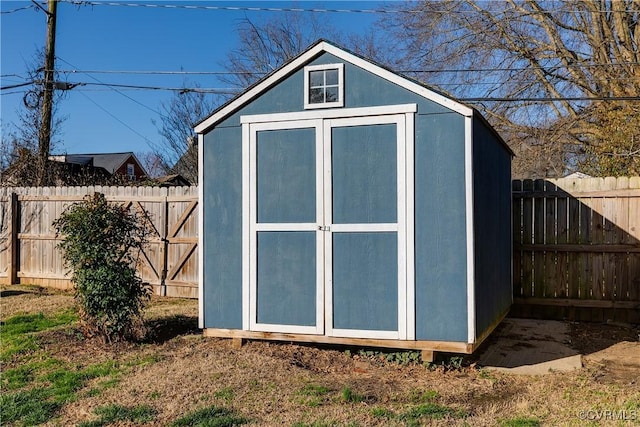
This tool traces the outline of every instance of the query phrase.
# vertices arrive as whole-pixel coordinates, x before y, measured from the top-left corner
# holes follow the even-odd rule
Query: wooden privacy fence
[[[108,201],[122,204],[139,212],[152,230],[149,242],[139,256],[138,270],[144,282],[151,284],[156,294],[171,296],[196,298],[198,294],[197,236],[198,222],[198,187],[96,187],[85,187],[0,188],[0,283],[32,284],[62,288],[72,287],[68,273],[64,267],[61,252],[55,247],[58,242],[52,224],[69,204],[80,201],[87,195],[96,192],[104,193]]]
[[[512,313],[517,316],[603,321],[608,319],[640,323],[640,177],[513,181],[514,291],[514,305]],[[68,204],[82,200],[85,195],[100,192],[105,194],[108,200],[124,204],[141,212],[151,226],[153,234],[141,257],[139,271],[144,281],[153,285],[155,293],[163,295],[196,298],[198,277],[197,253],[198,199],[196,187],[157,188],[149,187],[98,187],[19,188],[0,188],[0,283],[20,283],[67,288],[72,286],[63,265],[52,224]]]
[[[513,181],[514,300],[513,315],[600,321],[611,320],[640,323],[640,177],[622,178],[553,179]]]

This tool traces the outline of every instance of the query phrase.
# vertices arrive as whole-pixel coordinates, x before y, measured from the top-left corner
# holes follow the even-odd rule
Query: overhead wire
[[[160,90],[176,92],[182,94],[190,92],[201,93],[235,95],[244,89],[222,88],[174,87],[152,86],[121,84],[101,82],[96,83],[92,82],[67,82],[70,86],[69,90],[76,87],[94,86],[105,87],[122,95],[140,105],[162,116],[163,114],[122,93],[118,88],[133,90]],[[636,101],[640,100],[640,96],[566,96],[564,97],[456,97],[456,99],[466,102],[547,102],[570,101]],[[39,83],[38,81],[33,81],[14,85],[6,86],[0,88],[2,90],[7,90]],[[482,84],[499,84],[499,82],[485,82]],[[452,85],[456,85],[457,83],[444,84],[440,86]],[[469,83],[469,85],[477,85],[478,83]]]
[[[146,105],[131,97],[127,95],[115,88],[112,88],[112,90],[121,95],[125,97],[135,103],[153,112],[163,118],[163,114],[157,110]],[[111,88],[111,86],[88,74],[85,74],[97,82],[106,86]],[[72,64],[65,60],[59,57],[56,58],[61,61],[74,68],[78,68]]]
[[[580,68],[601,67],[619,67],[640,65],[640,62],[631,62],[615,63],[573,64],[568,65],[543,67],[518,67],[510,68],[506,67],[484,68],[462,68],[440,69],[425,69],[421,70],[417,69],[402,70],[398,70],[399,73],[453,73],[476,72],[522,71],[536,69]],[[57,69],[56,72],[68,74],[82,73],[89,74],[128,74],[159,75],[245,75],[249,74],[258,75],[266,75],[266,72],[238,71],[192,71],[152,70],[73,70]]]
[[[60,0],[60,2],[72,4],[80,6],[84,5],[95,6],[108,6],[175,9],[223,11],[264,12],[301,12],[324,13],[398,14],[435,13],[477,13],[475,9],[433,10],[407,9],[407,10],[387,8],[379,9],[333,8],[278,7],[250,6],[195,5],[183,4],[171,4],[161,3],[157,4],[143,3],[130,3],[107,1]],[[628,12],[633,13],[640,12],[640,9],[624,8],[626,9],[601,9],[589,10],[589,13],[599,13]],[[526,11],[530,14],[546,14],[554,12],[575,12],[575,10],[565,9],[557,9],[535,10]],[[516,10],[516,8],[510,8],[507,10]]]
[[[84,93],[80,92],[82,96],[83,96],[101,110],[107,114],[122,125],[143,139],[151,149],[155,149],[155,144],[151,141],[145,136],[129,125],[120,119],[105,108],[100,105]]]
[[[86,75],[98,83],[82,82],[73,85],[86,85],[105,86],[158,115],[162,116],[162,113],[123,93],[116,88],[143,90],[164,90],[182,93],[191,92],[221,94],[235,94],[242,89],[220,88],[200,88],[152,86],[106,83],[90,75],[93,74],[121,74],[174,75],[233,75],[248,74],[263,75],[267,73],[220,71],[173,71],[150,70],[56,70],[59,74],[81,73]],[[129,3],[102,1],[58,0],[61,2],[75,5],[144,7],[157,8],[209,10],[226,11],[255,11],[278,12],[317,12],[392,13],[418,13],[422,10],[370,9],[322,8],[279,7],[206,5]],[[514,101],[551,102],[555,101],[622,100],[614,97],[554,97],[526,98],[486,97],[460,98],[466,102],[499,101],[505,102]],[[399,73],[446,73],[520,71],[531,69],[531,66],[521,68],[479,68],[428,70],[403,70]],[[624,66],[640,64],[639,62],[628,62],[630,63],[574,65],[578,67]],[[3,91],[36,83],[33,81],[1,87]],[[36,1],[32,0],[34,4],[1,13],[11,13],[36,7]],[[499,84],[499,82],[472,82],[465,85],[493,84]],[[464,85],[466,83],[444,83],[443,86]],[[72,64],[62,59],[58,59],[75,68]],[[624,100],[636,100],[636,97],[628,97]],[[18,75],[7,74],[2,77],[11,76],[22,77]],[[562,9],[555,9],[550,12],[558,12]],[[636,12],[631,9],[624,9],[628,12]],[[538,67],[543,70],[548,67]]]
[[[4,90],[13,89],[30,85],[31,85],[37,82],[34,81],[29,81],[31,82],[26,82],[12,85],[4,86],[0,87],[0,90]]]
[[[34,5],[27,5],[29,6],[25,6],[13,9],[14,10],[4,11],[0,11],[0,14],[4,15],[5,14],[9,14],[24,10],[31,9],[37,7]]]

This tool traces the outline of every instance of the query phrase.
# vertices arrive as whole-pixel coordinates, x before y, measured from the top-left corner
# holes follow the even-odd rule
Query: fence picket
[[[513,182],[513,284],[514,298],[518,304],[540,304],[558,308],[558,312],[578,320],[602,320],[613,317],[623,321],[640,322],[640,177],[600,179],[517,180]],[[144,251],[149,263],[139,266],[142,279],[153,285],[157,294],[197,298],[198,260],[198,192],[196,187],[165,188],[97,187],[40,188],[0,188],[0,282],[27,283],[59,287],[71,286],[61,255],[55,247],[57,240],[51,224],[69,204],[80,200],[94,191],[101,191],[113,202],[123,203],[142,212],[157,232]]]
[[[533,261],[527,264],[524,255],[521,262],[521,278],[533,277],[533,292],[529,292],[526,286],[515,286],[520,277],[514,276],[514,298],[518,304],[533,304],[552,308],[564,317],[600,321],[613,318],[625,321],[640,321],[640,177],[625,178],[563,179],[533,182],[514,194],[514,224],[521,221],[524,240],[516,236],[514,227],[514,249],[528,250]],[[517,212],[522,218],[515,218]],[[547,310],[537,312],[547,314]],[[531,240],[525,239],[531,234]]]
[[[178,292],[170,288],[178,285],[165,283],[163,274],[167,269],[165,253],[172,251],[171,246],[178,244],[167,239],[167,188],[137,187],[88,187],[27,188],[0,188],[0,283],[24,283],[63,288],[68,288],[72,285],[63,264],[61,252],[55,247],[58,241],[52,224],[69,204],[83,200],[86,195],[101,192],[112,202],[125,204],[142,215],[154,231],[140,258],[138,268],[141,279],[153,286],[155,293],[196,298],[198,277],[190,272],[183,274],[180,267],[176,267],[175,276],[181,275]],[[185,228],[181,233],[182,240],[188,240],[192,246],[188,254],[182,253],[182,265],[189,270],[194,262],[192,258],[197,258],[197,229]],[[185,187],[173,200],[178,209],[198,203],[197,192]],[[12,213],[9,208],[13,196],[16,200],[16,212]],[[10,227],[12,221],[16,223],[15,232],[11,232]],[[197,216],[198,209],[193,209],[189,216]],[[15,252],[15,266],[10,262]],[[198,220],[185,218],[184,222]],[[17,269],[12,279],[12,269]],[[18,238],[10,239],[11,233]]]

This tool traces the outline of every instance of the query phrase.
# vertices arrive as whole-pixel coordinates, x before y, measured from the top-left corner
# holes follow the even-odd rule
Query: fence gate
[[[198,239],[197,233],[198,229],[197,208],[198,200],[194,198],[167,197],[167,216],[166,253],[164,280],[165,291],[167,296],[198,298],[198,293],[197,285],[198,281],[198,255],[197,251]]]
[[[150,230],[149,240],[138,258],[138,271],[142,280],[152,286],[155,294],[180,297],[198,298],[197,257],[197,206],[198,200],[197,187],[87,187],[0,188],[0,283],[31,284],[67,289],[72,287],[69,275],[64,267],[61,253],[56,247],[59,240],[52,225],[68,205],[82,201],[85,196],[97,192],[103,193],[109,202],[121,204],[139,214]]]

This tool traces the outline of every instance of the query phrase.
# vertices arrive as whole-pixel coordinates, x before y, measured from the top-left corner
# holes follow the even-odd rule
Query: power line
[[[137,104],[157,114],[161,117],[163,117],[163,114],[155,109],[152,108],[127,95],[115,88],[111,88],[112,90],[128,99]],[[111,86],[88,74],[85,74],[94,80],[99,83],[108,87],[112,87]],[[72,64],[61,58],[57,58],[61,61],[74,68],[78,68]]]
[[[153,90],[158,90],[180,92],[184,93],[191,92],[222,94],[235,94],[239,92],[239,89],[225,88],[202,88],[172,87],[153,86],[135,85],[124,84],[104,83],[96,83],[88,82],[86,83],[70,83],[75,85],[90,86],[105,86],[111,88],[125,88],[130,89]]]
[[[143,139],[144,139],[148,146],[152,149],[154,149],[154,143],[146,137],[123,121],[106,109],[100,105],[84,93],[81,93],[84,97],[96,106],[115,120]]]
[[[408,11],[403,11],[392,9],[340,9],[318,8],[301,8],[293,7],[289,8],[236,6],[216,6],[196,5],[174,4],[154,4],[132,3],[92,1],[68,0],[59,0],[62,2],[77,5],[104,6],[117,6],[130,7],[153,8],[180,9],[198,10],[221,11],[268,12],[309,12],[332,13],[368,13],[372,14],[389,13],[405,13]]]
[[[559,66],[520,67],[472,68],[446,69],[426,69],[420,70],[416,69],[408,70],[398,70],[397,73],[453,73],[476,72],[494,72],[523,71],[535,69],[542,69],[583,68],[587,69],[593,67],[619,67],[640,65],[640,62],[625,62],[623,63],[604,63],[563,65]],[[163,75],[265,75],[269,73],[265,72],[237,71],[182,71],[160,70],[74,70],[56,70],[57,72],[67,74],[83,73],[86,74],[122,74]]]
[[[35,7],[35,5],[27,5],[29,6],[20,7],[12,10],[6,11],[1,11],[0,14],[9,14],[24,10],[31,9]]]
[[[261,75],[268,74],[263,72],[237,71],[181,71],[159,70],[56,70],[60,73],[71,74],[77,73],[102,74],[130,74],[159,75],[245,75],[250,74]]]
[[[0,90],[4,90],[13,89],[30,85],[31,85],[37,82],[34,81],[30,81],[32,82],[27,82],[13,85],[5,86],[0,87]]]
[[[582,97],[578,96],[576,97],[480,97],[456,98],[460,101],[467,102],[548,102],[571,101],[640,101],[640,96],[610,96],[606,97],[602,96],[591,97],[587,96]]]
[[[5,95],[20,94],[24,94],[28,92],[29,91],[23,90],[17,90],[19,91],[5,92],[1,93],[0,95],[4,96]]]
[[[106,87],[117,92],[122,92],[114,88],[142,90],[167,91],[178,92],[182,94],[192,92],[199,93],[222,94],[233,95],[238,93],[245,89],[221,88],[177,87],[152,86],[138,85],[120,84],[101,82],[96,83],[92,82],[65,82],[69,90],[78,86],[93,86]],[[460,97],[455,99],[465,102],[548,102],[571,101],[636,101],[640,100],[640,96],[578,96],[572,97],[568,96],[566,97]],[[34,81],[15,85],[7,86],[0,89],[5,90],[40,83],[39,81]],[[144,107],[162,116],[162,114],[126,95],[122,93],[122,95]],[[499,84],[499,82],[486,82],[483,84]],[[470,83],[467,85],[474,85],[477,83]],[[449,83],[452,85],[458,84],[456,83]]]
[[[431,10],[425,11],[417,9],[410,9],[406,10],[396,9],[362,9],[340,8],[341,9],[328,8],[266,7],[234,6],[216,6],[173,4],[156,4],[128,3],[101,1],[59,0],[60,2],[78,5],[101,6],[114,6],[148,8],[183,9],[198,10],[223,11],[266,12],[302,12],[325,13],[351,13],[374,14],[398,14],[439,13],[443,14],[450,13],[479,13],[473,9],[439,10]],[[565,9],[549,9],[545,10],[528,10],[527,14],[544,14],[562,12],[575,13],[577,10]],[[599,9],[597,10],[588,10],[589,13],[606,13],[618,12],[635,13],[640,12],[638,9],[614,9],[606,10]],[[517,8],[508,8],[499,12],[515,11]]]

